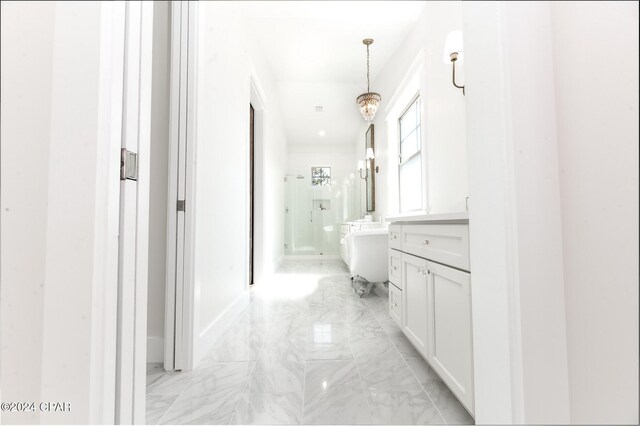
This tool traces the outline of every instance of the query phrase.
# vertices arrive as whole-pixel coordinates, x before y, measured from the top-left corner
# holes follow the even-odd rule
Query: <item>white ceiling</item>
[[[249,1],[238,2],[249,22],[256,42],[265,55],[278,84],[289,144],[314,143],[354,143],[358,131],[364,122],[359,113],[355,98],[366,89],[366,49],[362,42],[363,38],[374,38],[374,43],[370,48],[371,76],[372,82],[415,24],[424,6],[424,2],[410,1]],[[315,112],[315,105],[321,105],[325,108],[323,113]],[[324,131],[326,136],[320,136],[319,131]]]

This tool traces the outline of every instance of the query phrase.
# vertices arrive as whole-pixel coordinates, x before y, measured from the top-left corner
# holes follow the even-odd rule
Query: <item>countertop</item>
[[[431,222],[454,223],[468,223],[469,220],[468,211],[459,212],[436,214],[401,214],[390,216],[384,219],[388,222],[412,222],[410,223],[419,222]]]

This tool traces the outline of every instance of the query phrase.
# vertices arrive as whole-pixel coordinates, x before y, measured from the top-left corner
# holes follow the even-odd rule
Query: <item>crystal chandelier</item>
[[[357,102],[359,105],[362,116],[368,123],[373,119],[377,111],[381,98],[380,94],[370,91],[369,62],[369,46],[373,43],[373,39],[368,38],[363,40],[363,44],[365,44],[367,49],[367,92],[362,94],[357,97]]]

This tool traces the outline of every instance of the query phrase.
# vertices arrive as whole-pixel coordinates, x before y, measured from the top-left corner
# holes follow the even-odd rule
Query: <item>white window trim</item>
[[[422,191],[421,198],[422,205],[418,209],[402,211],[400,180],[401,168],[418,155],[423,156],[422,123],[422,104],[419,90],[407,104],[396,120],[398,124],[395,139],[398,151],[398,159],[396,172],[398,176],[398,185],[396,186],[398,195],[398,211],[402,214],[413,214],[422,212],[424,205],[424,191]],[[419,142],[420,148],[403,161],[402,160],[401,144],[402,140],[400,122],[402,118],[416,102],[419,102],[420,114],[420,120],[418,125],[413,129],[416,130],[419,126],[420,137]],[[421,171],[421,188],[424,189],[425,183],[424,164],[422,164]]]
[[[426,129],[427,125],[425,100],[426,88],[425,59],[426,55],[423,48],[416,56],[394,93],[388,105],[385,109],[385,121],[387,125],[388,150],[389,160],[393,159],[398,166],[399,150],[399,118],[417,97],[421,97],[420,108],[420,131],[421,147],[420,151],[422,159],[422,207],[418,210],[400,213],[400,206],[399,167],[395,167],[395,172],[389,173],[387,183],[389,198],[389,212],[394,216],[410,213],[412,215],[429,214],[428,183],[428,141],[426,135]]]

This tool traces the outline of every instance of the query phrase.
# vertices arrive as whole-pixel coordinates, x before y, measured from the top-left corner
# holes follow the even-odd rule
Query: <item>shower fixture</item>
[[[299,174],[286,174],[284,177],[284,181],[287,182],[287,177],[295,177],[297,179],[304,179],[305,177],[303,175]]]

